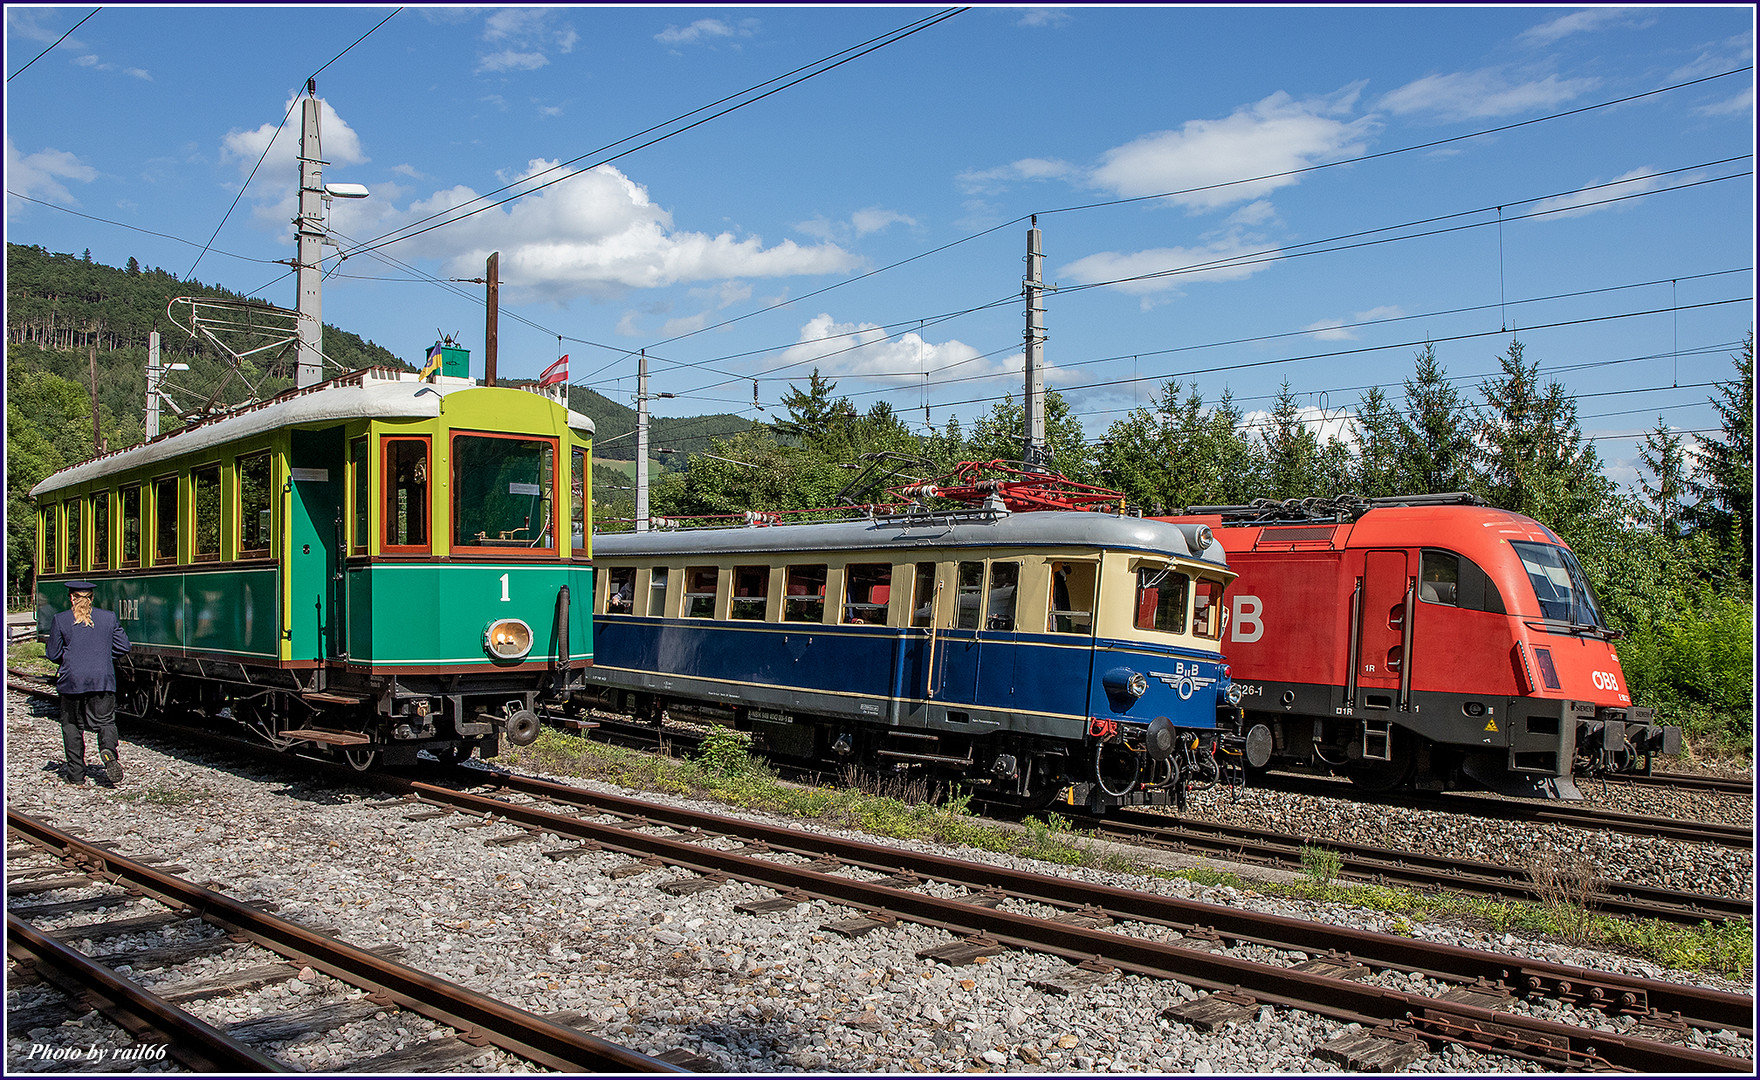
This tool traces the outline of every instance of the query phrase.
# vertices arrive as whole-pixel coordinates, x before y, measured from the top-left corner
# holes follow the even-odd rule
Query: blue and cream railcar
[[[578,697],[652,719],[661,713],[727,723],[754,732],[773,753],[878,768],[912,769],[977,788],[989,799],[1038,807],[1060,797],[1092,808],[1178,801],[1190,779],[1214,777],[1217,739],[1239,739],[1221,649],[1224,586],[1234,577],[1209,530],[1095,513],[997,511],[862,521],[601,536],[596,540],[595,663],[585,680],[598,689]]]
[[[589,598],[592,580],[587,522],[591,420],[544,396],[453,377],[421,382],[408,372],[364,371],[283,395],[58,472],[33,488],[39,515],[37,602],[39,632],[67,601],[67,580],[90,579],[99,605],[116,610],[136,648],[120,665],[125,714],[172,707],[238,720],[276,746],[324,749],[364,769],[380,759],[409,760],[422,748],[449,758],[496,753],[501,735],[521,743],[537,735],[537,697],[565,691],[591,659]]]

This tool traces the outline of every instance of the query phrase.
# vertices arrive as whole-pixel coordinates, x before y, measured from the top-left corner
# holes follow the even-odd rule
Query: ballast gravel
[[[1061,959],[1010,952],[959,968],[917,959],[916,952],[951,939],[944,931],[905,923],[851,940],[821,928],[851,912],[817,901],[766,917],[738,914],[735,905],[773,894],[739,882],[677,898],[656,888],[680,872],[665,868],[615,880],[606,874],[628,857],[604,852],[552,861],[539,852],[560,842],[490,847],[483,842],[512,828],[460,829],[443,816],[414,822],[376,793],[323,786],[221,753],[124,739],[126,778],[116,790],[65,785],[47,769],[62,753],[51,705],[8,692],[6,764],[7,805],[133,854],[155,855],[190,868],[184,876],[245,900],[273,900],[280,914],[364,945],[401,947],[401,961],[536,1013],[576,1013],[580,1030],[651,1055],[683,1047],[726,1072],[1337,1072],[1312,1052],[1347,1029],[1337,1021],[1267,1006],[1247,1019],[1206,1034],[1161,1015],[1199,992],[1178,982],[1127,976],[1063,997],[1028,985],[1068,967]],[[349,1025],[258,1047],[301,1072],[335,1072],[380,1054],[441,1042],[455,1033],[409,1013],[384,1009]],[[1083,868],[1054,868],[1017,858],[960,850],[960,857],[1341,925],[1392,932],[1396,917],[1374,911]],[[1400,929],[1425,940],[1748,993],[1747,985],[1544,941],[1450,925],[1421,924]],[[176,1071],[170,1061],[90,1063],[51,1058],[50,1050],[132,1047],[132,1039],[94,1012],[67,1024],[8,1031],[7,1071]],[[187,1007],[218,1027],[335,1005],[367,1009],[360,992],[307,969],[249,993],[210,998]],[[241,973],[279,959],[247,944],[174,968],[123,973],[160,988]],[[1406,1071],[1436,1073],[1546,1071],[1517,1061],[1451,1047],[1421,1057]],[[215,933],[210,927],[179,925],[78,946],[92,953],[164,947]],[[1475,831],[1487,850],[1503,842],[1482,821],[1430,814],[1426,849]],[[163,909],[143,899],[124,907],[34,920],[49,930]],[[1706,856],[1703,872],[1752,889],[1752,853]],[[441,1071],[531,1072],[534,1067],[491,1047]],[[1329,801],[1335,818],[1395,844],[1392,818],[1344,813]],[[56,998],[52,990],[8,983],[9,1017]],[[1606,1019],[1543,1000],[1519,1006],[1531,1014],[1592,1024]],[[1422,993],[1425,979],[1378,972],[1373,984]],[[1751,1042],[1735,1038],[1709,1047],[1752,1058]],[[1276,950],[1241,945],[1238,955],[1277,960]],[[94,894],[83,890],[28,898],[31,903]],[[1119,925],[1114,930],[1154,938],[1163,930]]]

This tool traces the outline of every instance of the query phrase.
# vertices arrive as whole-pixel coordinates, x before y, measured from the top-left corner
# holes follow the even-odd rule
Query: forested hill
[[[650,417],[650,438],[651,456],[659,458],[669,468],[683,468],[685,454],[710,450],[712,439],[729,438],[752,427],[752,421],[730,414],[712,414],[692,417]],[[592,418],[596,427],[594,452],[596,457],[619,461],[633,461],[636,456],[636,410],[592,390],[581,387],[570,387],[569,407]],[[672,453],[660,454],[651,448],[664,448]]]

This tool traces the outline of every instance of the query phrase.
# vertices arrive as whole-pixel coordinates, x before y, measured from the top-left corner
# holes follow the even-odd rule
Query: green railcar
[[[31,490],[38,507],[36,610],[39,635],[67,604],[67,581],[93,581],[98,604],[116,611],[135,648],[118,666],[124,715],[183,709],[239,723],[281,748],[322,748],[364,769],[379,761],[409,761],[423,748],[446,759],[497,754],[502,735],[519,744],[536,737],[538,700],[573,690],[592,659],[590,529],[591,420],[540,394],[442,376],[425,382],[406,372],[367,370],[283,395],[58,472]]]

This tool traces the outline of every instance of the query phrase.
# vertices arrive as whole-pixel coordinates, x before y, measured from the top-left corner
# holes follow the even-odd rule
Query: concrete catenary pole
[[[152,330],[149,334],[149,346],[146,373],[146,406],[145,429],[146,438],[150,439],[158,436],[160,424],[159,381],[162,377],[160,354],[160,334]]]
[[[1024,430],[1022,460],[1030,469],[1041,470],[1049,464],[1044,405],[1043,347],[1045,342],[1041,234],[1034,215],[1027,236],[1027,275],[1023,283],[1026,302],[1026,326],[1024,337],[1025,396],[1023,404]]]
[[[648,531],[649,502],[649,474],[648,367],[644,349],[640,353],[638,362],[636,491],[635,498],[635,531],[642,532]]]
[[[323,382],[321,276],[322,248],[324,233],[322,218],[324,193],[319,125],[320,106],[315,96],[315,81],[308,81],[308,95],[302,103],[303,122],[300,149],[300,175],[299,214],[295,221],[297,240],[296,272],[299,349],[296,386],[302,388]]]

